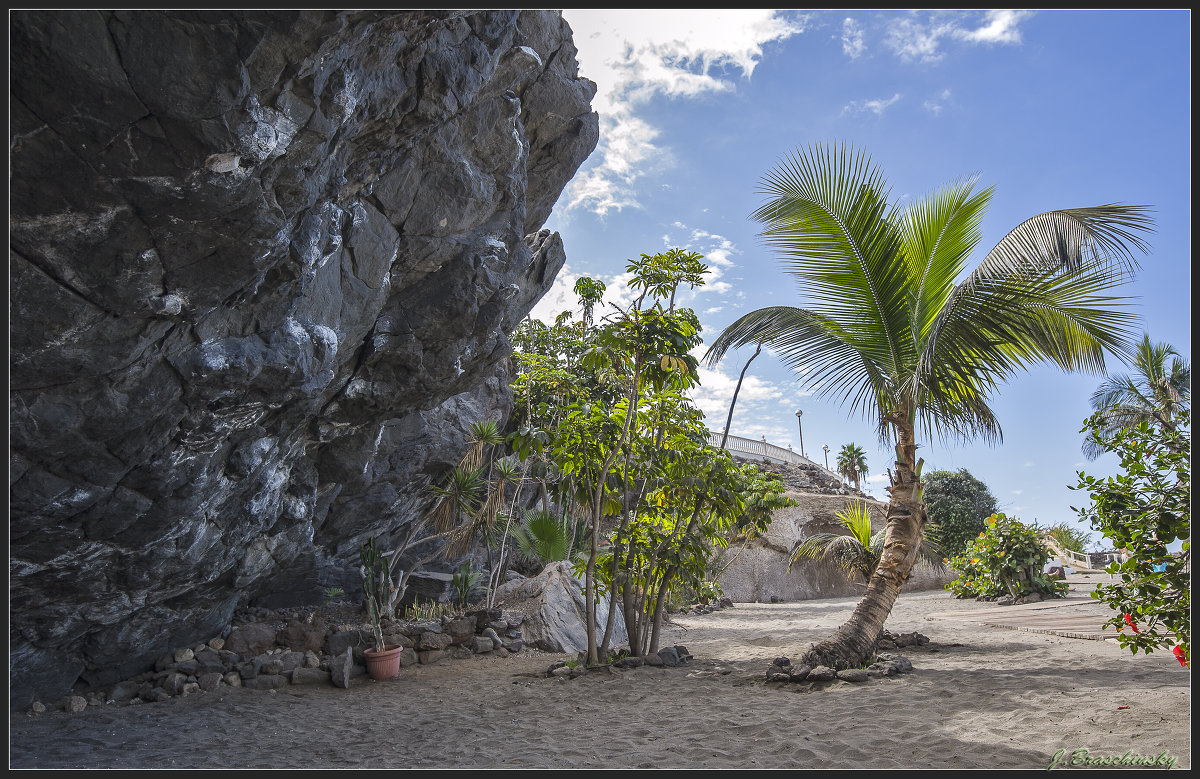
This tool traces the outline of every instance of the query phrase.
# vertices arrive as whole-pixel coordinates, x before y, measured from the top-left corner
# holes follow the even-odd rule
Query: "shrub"
[[[1098,585],[1092,596],[1107,603],[1119,613],[1105,624],[1119,628],[1118,642],[1133,652],[1172,647],[1182,666],[1190,661],[1190,409],[1178,413],[1173,426],[1142,424],[1114,432],[1105,427],[1103,417],[1094,414],[1085,424],[1093,447],[1119,455],[1122,474],[1104,479],[1080,473],[1077,489],[1089,494],[1090,504],[1075,510],[1117,548],[1127,549],[1129,560],[1108,565],[1107,572],[1121,576],[1117,583]],[[1182,540],[1179,553],[1168,552],[1168,544]]]
[[[946,586],[957,598],[1011,595],[1014,599],[1033,593],[1054,597],[1064,596],[1068,587],[1065,582],[1058,582],[1041,571],[1050,556],[1034,529],[1013,518],[998,512],[985,520],[985,530],[974,539],[963,554],[952,559],[950,565],[960,573],[960,577]]]

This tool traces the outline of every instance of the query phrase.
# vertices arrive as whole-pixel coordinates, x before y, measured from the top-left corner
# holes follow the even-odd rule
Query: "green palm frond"
[[[1159,426],[1173,427],[1174,419],[1179,412],[1190,404],[1190,366],[1169,343],[1152,343],[1148,334],[1144,334],[1131,359],[1133,374],[1112,374],[1096,389],[1091,398],[1092,409],[1099,413],[1102,426],[1099,441],[1086,439],[1082,450],[1089,459],[1095,459],[1105,451],[1104,444],[1116,431],[1137,426],[1144,422]]]
[[[1152,222],[1146,207],[1115,204],[1047,212],[1027,219],[1010,232],[968,273],[968,260],[980,241],[980,222],[993,194],[972,179],[956,182],[903,208],[890,208],[886,183],[868,156],[844,146],[816,146],[785,158],[761,183],[767,201],[753,216],[764,224],[763,238],[781,257],[785,269],[799,279],[806,298],[804,307],[775,306],[743,315],[716,338],[705,359],[711,366],[732,348],[762,341],[793,369],[804,369],[804,381],[819,395],[843,404],[876,423],[884,441],[893,433],[886,421],[901,413],[931,437],[1000,440],[1002,433],[989,399],[1001,382],[1037,363],[1050,362],[1071,371],[1103,371],[1105,353],[1127,354],[1133,317],[1115,293],[1127,280]]]
[[[838,570],[848,573],[865,567],[864,557],[872,555],[872,550],[852,536],[829,533],[818,533],[793,545],[790,556],[788,572],[792,565],[804,559],[831,562]]]
[[[1117,267],[1123,271],[1135,270],[1139,266],[1130,247],[1144,253],[1149,245],[1140,237],[1152,228],[1153,222],[1146,207],[1117,204],[1107,204],[1098,206],[1058,210],[1041,213],[1026,220],[1012,230],[988,253],[973,276],[980,279],[1005,275],[1013,270],[1027,267],[1069,269],[1091,264]]]
[[[806,559],[830,562],[839,570],[847,574],[857,571],[868,578],[878,565],[881,553],[881,546],[877,549],[871,531],[871,518],[869,506],[863,501],[852,501],[835,514],[849,533],[844,534],[818,533],[793,545],[788,571],[796,561]]]
[[[512,536],[516,541],[519,554],[528,561],[544,563],[571,559],[574,544],[573,529],[568,518],[560,518],[551,512],[542,510],[529,510],[524,513],[521,523],[513,527]]]
[[[752,216],[765,224],[764,242],[780,251],[786,270],[799,279],[812,302],[808,309],[841,325],[845,339],[887,373],[897,373],[911,349],[911,339],[907,337],[907,269],[902,259],[900,234],[890,218],[887,184],[866,154],[856,153],[844,145],[838,148],[814,147],[806,152],[797,151],[764,179],[761,189],[771,199]]]

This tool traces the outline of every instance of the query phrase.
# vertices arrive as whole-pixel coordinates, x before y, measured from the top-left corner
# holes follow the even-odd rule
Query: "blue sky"
[[[961,177],[978,176],[981,186],[995,186],[977,260],[1011,228],[1040,211],[1117,202],[1152,206],[1157,226],[1135,281],[1126,289],[1153,340],[1170,342],[1190,361],[1190,13],[1183,11],[774,12],[770,11],[568,11],[584,75],[599,85],[593,105],[601,114],[601,142],[562,195],[547,226],[563,234],[568,260],[554,287],[532,312],[544,320],[575,303],[569,288],[581,274],[602,279],[618,302],[626,298],[622,275],[627,259],[677,246],[700,252],[714,271],[707,286],[684,298],[700,315],[707,342],[738,317],[764,305],[803,305],[802,291],[758,237],[759,225],[748,216],[764,201],[757,185],[785,156],[810,143],[847,142],[869,153],[891,183],[893,198],[920,196]],[[921,441],[927,469],[966,469],[989,485],[1004,511],[1041,525],[1075,520],[1077,470],[1110,476],[1118,466],[1113,455],[1085,464],[1079,432],[1100,377],[1037,367],[1011,380],[993,400],[1005,437],[999,446]],[[738,401],[731,432],[800,449],[795,409],[802,409],[805,453],[820,463],[850,441],[865,448],[870,469],[867,490],[885,499],[887,456],[869,424],[840,406],[812,395],[776,357],[764,353],[754,362]],[[695,400],[719,430],[747,353],[732,353],[715,371],[704,371]]]

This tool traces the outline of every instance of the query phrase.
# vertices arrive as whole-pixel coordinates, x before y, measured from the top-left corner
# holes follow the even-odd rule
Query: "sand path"
[[[11,768],[520,768],[1047,768],[1057,751],[1084,748],[1103,755],[1169,755],[1190,768],[1190,676],[1167,651],[1135,656],[1114,643],[993,627],[974,621],[933,615],[982,609],[981,605],[932,592],[901,595],[886,628],[894,632],[921,631],[932,643],[901,650],[916,666],[910,675],[855,684],[839,681],[823,685],[765,683],[762,672],[774,656],[796,657],[808,643],[826,636],[851,613],[854,597],[783,604],[744,604],[709,615],[677,618],[670,638],[686,646],[696,659],[684,668],[596,672],[575,680],[547,679],[539,674],[560,655],[528,652],[506,659],[481,657],[405,669],[401,677],[387,682],[358,681],[351,689],[294,688],[273,692],[234,689],[140,706],[99,706],[78,714],[15,715],[9,728]]]

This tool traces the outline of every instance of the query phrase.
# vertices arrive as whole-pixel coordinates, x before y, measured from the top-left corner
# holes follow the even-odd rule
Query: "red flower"
[[[1140,632],[1136,624],[1133,620],[1130,614],[1124,614],[1123,616],[1125,621],[1131,628],[1135,634],[1141,633]]]
[[[1186,668],[1188,664],[1182,645],[1176,645],[1172,651],[1181,666]]]

